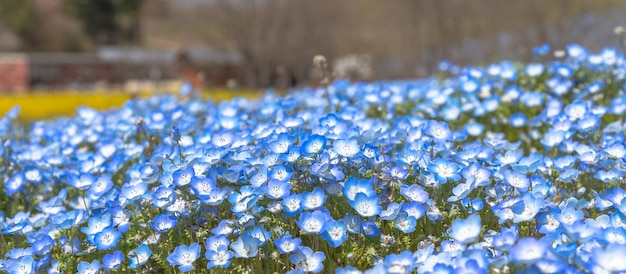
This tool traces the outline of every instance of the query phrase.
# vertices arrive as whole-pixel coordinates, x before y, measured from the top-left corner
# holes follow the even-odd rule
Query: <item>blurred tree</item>
[[[0,3],[0,23],[10,29],[17,34],[21,40],[22,47],[29,49],[36,48],[39,43],[39,36],[37,35],[39,20],[37,16],[35,16],[35,12],[33,0],[2,0]]]
[[[140,22],[141,20],[141,10],[144,0],[64,0],[69,9],[82,23],[84,31],[96,45],[113,45],[125,42],[136,44],[140,42],[141,38]]]

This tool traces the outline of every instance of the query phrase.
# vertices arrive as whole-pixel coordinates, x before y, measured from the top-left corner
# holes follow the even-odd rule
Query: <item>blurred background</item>
[[[491,0],[397,0],[391,1],[369,0],[138,0],[0,0],[0,91],[15,93],[46,90],[89,90],[116,89],[137,91],[178,85],[187,81],[197,88],[221,87],[255,89],[273,88],[284,89],[313,83],[312,57],[318,54],[325,55],[335,76],[366,80],[425,77],[433,73],[441,59],[464,65],[482,65],[501,60],[532,61],[533,48],[548,42],[555,50],[574,42],[594,50],[618,44],[612,29],[626,22],[626,0],[535,0],[513,1]]]

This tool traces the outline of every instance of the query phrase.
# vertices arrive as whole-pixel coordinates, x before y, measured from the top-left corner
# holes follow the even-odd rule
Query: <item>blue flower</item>
[[[187,185],[192,181],[192,178],[194,178],[195,172],[192,166],[189,166],[189,167],[182,169],[177,170],[172,174],[173,178],[173,184],[179,187]]]
[[[7,271],[9,273],[35,273],[35,268],[36,266],[35,261],[32,256],[23,256],[17,259],[13,260],[12,260],[5,265],[1,264],[0,262],[0,267],[4,266],[3,270]],[[91,273],[95,273],[97,272],[93,272]],[[80,269],[79,272],[80,274]]]
[[[311,156],[315,155],[320,152],[323,151],[326,145],[326,138],[323,136],[315,134],[309,136],[307,140],[302,143],[301,149],[301,153],[306,156]]]
[[[404,197],[410,201],[424,203],[429,199],[429,196],[428,192],[426,192],[422,186],[415,184],[409,186],[408,185],[404,185],[400,187],[400,194]]]
[[[88,192],[87,193],[92,200],[96,200],[103,195],[108,192],[113,188],[113,183],[111,179],[110,175],[103,175],[98,178],[89,188]]]
[[[309,210],[314,210],[319,208],[324,205],[325,202],[327,198],[323,189],[316,187],[312,192],[308,192],[304,193],[302,204],[303,208]]]
[[[291,168],[283,166],[284,165],[278,165],[274,167],[273,167],[269,173],[267,174],[270,178],[284,182],[287,182],[291,177],[293,173],[293,171]]]
[[[117,250],[112,253],[113,254],[105,254],[102,260],[102,268],[107,269],[118,269],[121,265],[124,259],[124,255],[121,250]]]
[[[280,134],[279,134],[276,140],[270,143],[269,143],[268,147],[271,152],[278,154],[287,153],[292,143],[292,142],[289,137],[286,133],[282,133]]]
[[[207,269],[210,269],[216,267],[228,268],[231,262],[230,261],[234,254],[233,252],[229,250],[227,245],[219,245],[216,249],[212,250],[207,250],[205,254],[206,259],[210,262],[207,263]]]
[[[408,175],[408,171],[403,168],[402,166],[398,165],[391,165],[393,166],[389,167],[387,171],[389,175],[393,178],[398,180],[402,180],[406,179]]]
[[[7,195],[12,195],[18,192],[24,187],[26,180],[23,172],[18,172],[4,182],[5,191]]]
[[[411,233],[411,232],[415,231],[416,227],[417,219],[406,212],[400,212],[397,216],[394,221],[394,226],[399,230],[405,233]]]
[[[189,186],[190,184],[191,189],[196,196],[201,197],[208,197],[211,193],[212,190],[215,189],[216,185],[215,184],[215,180],[209,177],[196,177],[194,176],[191,180]]]
[[[307,233],[312,233],[317,234],[321,233],[326,223],[329,218],[329,216],[320,210],[316,210],[312,212],[305,212],[301,213],[299,218],[296,223],[301,230]]]
[[[264,227],[260,226],[256,226],[252,229],[245,232],[249,234],[249,235],[259,240],[259,247],[263,247],[266,243],[266,242],[270,240],[272,236],[271,232],[267,231]]]
[[[604,248],[594,248],[591,252],[591,256],[589,262],[590,268],[588,269],[598,272],[602,272],[613,273],[617,272],[626,271],[626,263],[624,263],[623,259],[626,254],[626,244],[609,244]]]
[[[337,140],[333,143],[333,147],[332,150],[343,157],[350,158],[358,154],[361,150],[358,142],[357,139],[352,138],[350,139],[343,139]]]
[[[379,204],[379,199],[378,195],[374,194],[367,195],[359,192],[355,196],[354,200],[349,200],[349,204],[363,217],[372,217],[378,215],[382,210]]]
[[[432,137],[435,141],[440,142],[448,141],[451,138],[452,134],[448,124],[444,122],[440,122],[432,120],[428,122],[426,129],[426,134],[427,134]]]
[[[159,233],[163,233],[168,231],[175,227],[178,219],[177,217],[173,215],[169,215],[164,213],[164,214],[157,215],[150,224],[150,225],[155,232]]]
[[[428,171],[435,175],[437,182],[441,184],[445,184],[449,179],[453,181],[457,181],[462,177],[458,173],[460,170],[459,165],[451,161],[444,158],[439,158],[434,160],[432,164],[428,165]]]
[[[101,232],[96,233],[94,237],[94,242],[98,250],[107,250],[113,248],[117,245],[117,243],[121,237],[121,233],[111,227],[106,227],[108,228],[104,228]]]
[[[371,221],[366,221],[368,222],[363,221],[365,222],[361,222],[361,229],[364,235],[371,238],[375,238],[379,236],[380,234],[380,229],[375,222]]]
[[[399,254],[390,254],[384,257],[384,265],[388,272],[389,273],[413,273],[416,263],[413,257],[413,253],[407,250]]]
[[[282,202],[283,208],[287,217],[291,217],[296,215],[300,213],[301,212],[303,208],[302,203],[302,195],[300,194],[291,194],[283,199]]]
[[[258,239],[254,237],[250,236],[246,233],[243,233],[235,242],[231,243],[230,247],[234,252],[236,258],[249,258],[254,257],[258,254],[259,244],[260,243]]]
[[[482,231],[481,220],[480,216],[475,214],[471,214],[467,219],[458,219],[452,222],[451,229],[449,232],[450,236],[457,241],[465,244],[470,243],[476,240]]]
[[[66,183],[71,186],[80,190],[85,190],[92,186],[92,184],[96,181],[97,177],[87,173],[84,173],[79,176],[72,173],[68,173],[66,176]]]
[[[296,250],[301,246],[301,242],[302,242],[300,238],[292,238],[292,236],[288,233],[281,238],[277,239],[274,240],[274,243],[278,250],[280,254],[285,254],[290,253]]]
[[[80,262],[77,266],[77,274],[95,274],[99,273],[100,268],[100,264],[98,260],[95,260],[90,263],[88,262]]]
[[[318,251],[314,253],[311,248],[304,246],[299,248],[297,252],[289,256],[290,261],[296,265],[296,268],[301,270],[305,272],[311,272],[316,273],[320,272],[323,268],[323,262],[326,258],[323,252]]]
[[[528,177],[525,175],[508,169],[503,172],[504,182],[511,186],[512,186],[518,189],[523,190],[527,189],[530,185],[530,181]]]
[[[347,229],[342,219],[338,221],[332,221],[326,222],[325,226],[321,235],[322,239],[326,240],[330,247],[335,248],[339,246],[346,241],[347,237]]]
[[[350,201],[353,201],[358,193],[366,194],[364,195],[369,196],[373,196],[377,194],[373,189],[373,181],[369,180],[362,179],[358,179],[351,177],[344,182],[342,190],[343,195]]]
[[[544,257],[548,251],[550,243],[545,240],[528,237],[520,239],[514,247],[510,249],[511,260],[516,263],[521,264],[531,264]]]
[[[190,271],[194,269],[194,263],[200,256],[201,248],[198,243],[193,243],[188,246],[186,245],[180,245],[175,248],[174,252],[167,256],[167,261],[170,266],[178,266],[178,269],[182,272],[186,272]]]
[[[290,191],[292,187],[291,183],[278,180],[274,179],[271,179],[267,184],[263,184],[260,186],[260,190],[264,192],[269,199],[280,199],[285,197],[290,194]]]

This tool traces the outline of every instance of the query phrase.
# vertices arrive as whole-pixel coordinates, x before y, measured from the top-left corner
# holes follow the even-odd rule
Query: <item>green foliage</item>
[[[139,35],[139,27],[140,11],[144,1],[142,0],[95,0],[91,1],[77,0],[64,0],[66,5],[73,14],[81,21],[84,31],[95,44],[100,45],[110,45],[128,41],[133,42],[137,42]]]

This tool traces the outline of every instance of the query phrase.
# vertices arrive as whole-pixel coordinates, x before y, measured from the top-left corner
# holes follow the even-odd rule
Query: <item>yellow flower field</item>
[[[0,115],[3,115],[17,104],[21,107],[19,118],[22,121],[31,121],[58,117],[75,115],[77,106],[86,106],[100,110],[104,110],[121,106],[128,100],[135,96],[150,96],[151,92],[130,93],[123,91],[111,91],[91,91],[87,92],[71,91],[38,92],[28,92],[24,94],[11,95],[11,94],[0,95]],[[203,91],[203,94],[206,98],[218,101],[230,99],[236,97],[253,97],[258,96],[263,92],[252,90],[241,90],[211,89]]]

